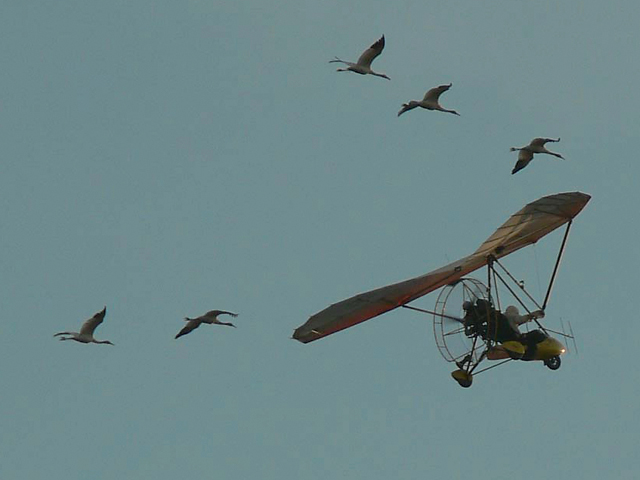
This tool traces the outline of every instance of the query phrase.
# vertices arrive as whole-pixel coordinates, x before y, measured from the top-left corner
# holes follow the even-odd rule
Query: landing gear
[[[469,388],[472,384],[473,378],[472,374],[463,370],[456,370],[451,374],[454,379],[458,382],[461,387],[465,388]]]
[[[556,370],[560,368],[561,364],[561,360],[559,356],[554,356],[544,361],[545,366],[552,370]]]

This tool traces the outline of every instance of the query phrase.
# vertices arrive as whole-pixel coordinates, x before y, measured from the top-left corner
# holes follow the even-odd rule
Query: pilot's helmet
[[[462,306],[465,311],[466,311],[470,310],[473,306],[473,302],[467,300],[467,301],[464,302]]]
[[[518,308],[515,306],[510,306],[506,308],[505,313],[506,316],[514,317],[520,315]]]
[[[491,307],[491,302],[482,298],[478,298],[476,301],[476,305],[481,308],[487,308]]]

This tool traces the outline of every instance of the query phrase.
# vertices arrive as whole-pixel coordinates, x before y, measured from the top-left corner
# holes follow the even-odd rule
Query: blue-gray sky
[[[340,2],[62,1],[6,2],[0,9],[0,102],[3,321],[1,325],[0,477],[4,479],[220,478],[315,479],[513,478],[513,472],[547,471],[566,478],[637,478],[638,416],[636,358],[639,175],[640,63],[637,1]],[[331,303],[369,289],[427,272],[473,251],[510,214],[543,195],[578,189],[594,197],[575,223],[547,315],[549,327],[570,319],[578,336],[579,355],[568,355],[556,373],[536,363],[511,364],[480,376],[469,391],[457,387],[433,343],[431,318],[399,310],[307,346],[289,339],[294,328]],[[560,238],[557,234],[513,256],[512,263],[536,294],[547,277]],[[334,56],[353,60],[383,33],[388,46],[373,66],[392,80],[335,72]],[[554,147],[567,161],[541,156],[514,177],[510,173],[517,156],[507,150],[538,136],[562,137]],[[113,341],[115,347],[57,342],[52,333],[74,329],[105,304],[109,312],[96,337]],[[172,339],[187,317],[216,308],[238,311],[237,329],[206,326],[179,340]],[[429,87],[453,82],[441,102],[462,116],[417,110],[395,117],[402,102],[420,98]],[[416,303],[432,309],[436,294]]]

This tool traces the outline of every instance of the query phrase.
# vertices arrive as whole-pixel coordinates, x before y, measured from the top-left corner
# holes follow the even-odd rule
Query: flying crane
[[[329,61],[329,63],[342,63],[348,66],[345,68],[338,68],[337,71],[342,72],[349,71],[363,75],[367,75],[368,74],[384,78],[390,81],[390,79],[386,74],[374,72],[371,68],[372,63],[382,52],[385,46],[385,38],[384,35],[378,40],[362,53],[356,63],[346,61],[342,60],[337,57],[333,60]]]
[[[216,310],[212,310],[199,317],[193,318],[185,317],[184,319],[187,323],[174,338],[176,339],[191,332],[204,323],[210,325],[214,324],[219,325],[228,326],[236,328],[234,324],[230,322],[223,322],[218,319],[218,316],[223,315],[228,315],[232,317],[236,317],[239,315],[228,311]]]
[[[103,321],[106,314],[106,305],[103,310],[95,314],[89,319],[85,321],[81,327],[80,332],[60,332],[54,335],[54,337],[60,337],[60,341],[73,340],[77,342],[86,344],[91,343],[115,345],[108,340],[104,341],[98,341],[93,336],[95,330]]]
[[[429,110],[435,110],[454,114],[459,116],[460,114],[456,111],[443,108],[440,104],[439,101],[440,96],[451,88],[452,84],[450,83],[445,85],[441,85],[437,87],[432,88],[426,92],[422,100],[418,101],[412,100],[407,103],[402,104],[401,108],[397,115],[399,117],[404,113],[415,108],[420,107]]]
[[[512,171],[512,175],[526,167],[531,161],[536,153],[542,153],[551,155],[564,160],[564,157],[558,153],[552,152],[546,149],[545,144],[551,142],[560,142],[560,138],[556,139],[538,137],[533,139],[529,144],[523,147],[511,147],[510,152],[519,151],[517,162]]]

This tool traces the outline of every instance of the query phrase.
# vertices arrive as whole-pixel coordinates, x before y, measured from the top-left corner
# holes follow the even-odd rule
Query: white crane
[[[389,81],[390,79],[386,74],[374,72],[371,68],[371,64],[375,58],[379,56],[383,50],[385,45],[385,37],[383,36],[362,53],[357,62],[355,63],[344,61],[336,57],[328,63],[342,63],[348,66],[345,68],[338,68],[337,72],[349,71],[364,75],[368,74],[388,79]]]
[[[217,317],[220,315],[229,315],[236,318],[238,314],[226,311],[218,310],[212,310],[197,318],[190,318],[186,317],[183,319],[189,323],[175,336],[175,339],[187,334],[199,327],[203,323],[211,325],[212,324],[230,326],[236,328],[234,324],[219,321]]]
[[[514,174],[527,166],[533,158],[535,153],[543,153],[551,155],[561,159],[565,159],[562,155],[550,151],[545,148],[545,144],[549,142],[559,142],[560,138],[556,139],[544,138],[535,138],[529,143],[530,144],[520,148],[514,147],[509,148],[511,152],[515,151],[519,151],[518,160],[511,173]]]
[[[98,341],[92,336],[95,330],[103,321],[106,314],[106,305],[103,310],[97,313],[92,317],[84,322],[79,332],[61,332],[54,335],[54,337],[60,336],[60,341],[73,340],[82,343],[88,344],[91,343],[115,345],[109,341]],[[62,335],[66,335],[69,337],[62,337]]]
[[[459,115],[459,113],[454,110],[449,110],[442,107],[439,103],[439,97],[451,88],[452,84],[451,83],[447,85],[441,85],[428,90],[421,101],[416,101],[412,100],[402,105],[402,107],[398,113],[398,117],[404,113],[415,108],[420,107],[429,110],[435,110]]]

